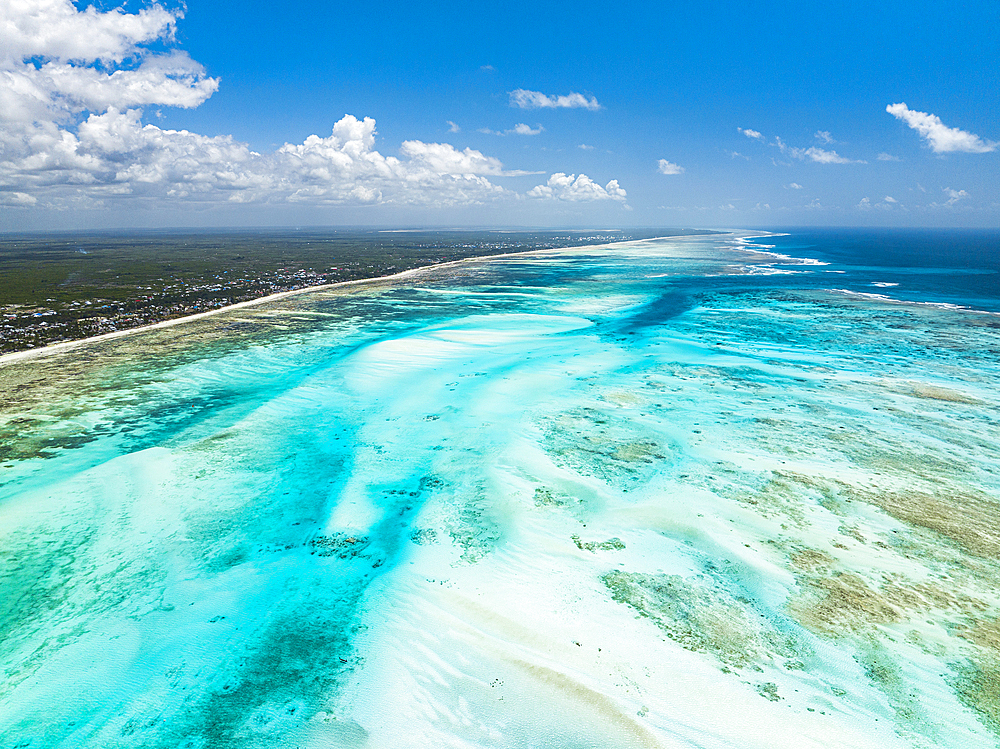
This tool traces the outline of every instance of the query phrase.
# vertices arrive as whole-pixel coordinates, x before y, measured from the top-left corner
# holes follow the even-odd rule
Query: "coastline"
[[[86,746],[167,744],[179,733],[207,742],[284,735],[311,745],[395,747],[403,735],[429,746],[516,745],[529,735],[547,745],[796,747],[830,742],[853,749],[905,749],[988,745],[997,695],[976,691],[997,650],[972,640],[995,623],[1000,572],[979,561],[994,550],[996,478],[997,328],[974,329],[950,313],[911,323],[868,302],[836,304],[805,275],[802,294],[785,294],[786,279],[720,279],[703,271],[763,270],[774,258],[740,252],[739,232],[695,242],[663,241],[506,253],[481,264],[436,263],[308,296],[285,298],[228,315],[0,368],[5,390],[1,463],[10,588],[28,591],[19,637],[1,654],[16,678],[0,732],[44,734],[49,747],[83,735]],[[29,614],[53,599],[58,607],[37,623]],[[673,316],[673,294],[698,301]],[[57,579],[33,560],[58,560]]]
[[[44,346],[0,355],[0,368],[15,363],[63,352],[82,345],[111,340],[138,333],[167,328],[220,314],[250,307],[305,293],[337,289],[402,279],[430,269],[447,268],[470,262],[478,262],[504,258],[557,253],[586,248],[610,247],[617,245],[673,239],[701,238],[731,234],[733,230],[720,230],[717,235],[709,234],[685,235],[668,235],[594,245],[585,244],[566,247],[503,253],[465,258],[421,266],[389,275],[324,284],[275,293],[207,311],[164,320],[154,323],[75,340],[62,341]],[[767,236],[768,232],[759,232],[763,236]]]

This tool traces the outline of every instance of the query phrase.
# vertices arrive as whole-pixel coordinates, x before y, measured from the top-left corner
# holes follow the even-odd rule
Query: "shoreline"
[[[657,241],[665,239],[684,239],[731,235],[733,230],[722,230],[714,234],[680,235],[669,235],[593,245],[587,244],[566,247],[503,253],[464,258],[438,263],[432,263],[385,276],[378,276],[307,287],[272,294],[206,311],[164,320],[158,322],[80,339],[58,342],[41,347],[12,352],[0,355],[0,368],[14,363],[59,353],[81,345],[111,340],[138,333],[167,328],[227,312],[254,306],[309,292],[328,290],[401,279],[432,268],[444,268],[470,262],[486,261],[503,258],[562,252],[587,248],[610,247],[621,244]],[[769,232],[759,232],[763,236],[768,236]]]

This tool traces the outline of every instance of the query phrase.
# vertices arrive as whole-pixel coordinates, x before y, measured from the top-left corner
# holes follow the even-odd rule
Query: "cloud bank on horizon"
[[[375,119],[344,114],[328,136],[310,135],[301,144],[286,143],[271,154],[260,154],[229,135],[206,136],[184,130],[165,129],[142,122],[143,106],[198,107],[218,90],[220,82],[182,51],[154,52],[152,46],[172,43],[182,11],[153,6],[138,12],[79,10],[68,0],[10,0],[0,11],[0,124],[0,202],[12,206],[56,205],[95,206],[128,198],[212,203],[307,202],[319,204],[380,203],[441,206],[475,204],[519,197],[516,193],[488,179],[539,173],[504,169],[500,160],[468,147],[461,150],[450,144],[405,140],[400,147],[401,158],[383,155],[375,147]],[[538,185],[544,195],[572,201],[626,199],[614,180],[604,189],[582,174],[566,186],[563,173],[555,173],[547,185]],[[543,107],[598,108],[597,102],[575,94],[550,98],[537,92],[517,91],[522,108]],[[545,129],[518,123],[507,133],[536,136]]]
[[[292,79],[322,65],[321,53],[278,27],[269,41],[276,58],[254,63],[256,50],[239,57],[250,36],[236,37],[223,53],[218,24],[230,22],[232,10],[205,0],[187,6],[152,2],[137,10],[70,0],[5,0],[0,12],[0,231],[25,217],[23,225],[49,226],[46,215],[126,215],[135,206],[147,214],[224,211],[240,220],[255,221],[264,205],[279,219],[301,209],[336,224],[352,208],[382,207],[378,222],[401,216],[459,224],[483,215],[492,221],[531,224],[617,221],[646,225],[760,225],[762,221],[847,222],[858,215],[938,216],[1000,224],[1000,202],[995,195],[998,143],[977,117],[982,104],[912,72],[909,87],[896,81],[885,91],[918,91],[943,117],[899,103],[855,104],[861,98],[821,67],[809,68],[812,80],[831,80],[818,105],[794,98],[795,76],[758,91],[733,77],[755,72],[733,64],[740,54],[721,37],[704,57],[671,56],[690,36],[677,26],[674,44],[665,47],[647,18],[598,6],[560,24],[582,24],[637,41],[604,58],[578,46],[548,45],[555,27],[537,26],[542,45],[531,48],[531,26],[504,27],[507,16],[484,8],[479,40],[484,60],[423,39],[422,35],[398,35],[356,65],[372,71],[362,96],[348,96],[350,72],[316,74],[310,97],[300,95],[286,75],[274,88],[320,113],[300,128],[259,81],[291,46],[305,54]],[[780,50],[780,33],[769,44],[774,61],[759,61],[773,76],[782,74],[795,49]],[[942,38],[940,60],[977,48]],[[267,27],[262,11],[244,20],[252,31]],[[385,37],[381,21],[370,29],[369,42]],[[190,30],[200,23],[205,42],[199,49]],[[831,50],[846,33],[830,27]],[[416,53],[438,65],[413,66]],[[850,107],[837,110],[838,85]],[[289,20],[275,7],[273,26]],[[985,88],[991,66],[979,70]],[[748,8],[743,26],[758,17]],[[238,58],[231,69],[219,63]]]

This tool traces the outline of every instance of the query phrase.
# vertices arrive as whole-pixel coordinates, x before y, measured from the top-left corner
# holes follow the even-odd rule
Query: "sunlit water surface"
[[[7,362],[0,369],[0,668],[0,745],[7,747],[740,747],[992,747],[1000,730],[999,316],[990,313],[866,296],[835,277],[836,266],[775,256],[766,239],[728,235],[651,241],[466,262],[386,281],[302,294],[180,325]]]

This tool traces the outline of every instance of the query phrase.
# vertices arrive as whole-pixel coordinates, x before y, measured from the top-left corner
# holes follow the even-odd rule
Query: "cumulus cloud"
[[[449,144],[429,143],[414,140],[403,142],[400,152],[410,158],[414,164],[418,164],[430,171],[439,174],[473,174],[500,175],[502,171],[502,164],[498,159],[486,156],[479,151],[468,148],[461,151]],[[365,149],[371,148],[374,142],[371,135],[374,131],[374,121],[367,117],[362,128],[358,128],[358,134],[363,140]],[[343,122],[350,119],[352,127],[357,127],[358,120],[346,117],[334,127],[334,135]],[[310,139],[318,137],[310,135]],[[367,124],[370,123],[370,132]]]
[[[203,67],[174,46],[174,30],[182,12],[153,6],[139,12],[78,10],[70,0],[8,0],[0,5],[0,205],[16,207],[101,206],[117,201],[224,203],[310,202],[315,204],[374,203],[425,205],[474,204],[516,196],[488,179],[530,173],[504,170],[501,161],[473,149],[416,140],[404,141],[397,156],[383,155],[376,147],[375,120],[346,115],[337,121],[328,136],[312,135],[299,144],[286,144],[271,154],[259,154],[231,136],[207,136],[143,123],[142,107],[198,107],[218,89],[218,80],[207,75]],[[534,134],[542,129],[520,124],[510,132]],[[459,126],[449,121],[450,131],[459,132]]]
[[[141,12],[80,10],[69,0],[6,0],[0,4],[0,204],[9,209],[104,206],[123,201],[160,207],[167,202],[194,204],[257,203],[363,204],[368,203],[433,206],[477,204],[520,197],[490,180],[538,172],[506,170],[500,160],[473,149],[416,140],[404,140],[397,155],[384,155],[378,148],[375,120],[344,114],[326,136],[311,135],[299,143],[286,143],[272,153],[260,154],[229,135],[210,136],[148,124],[142,119],[145,106],[159,116],[162,107],[196,107],[212,96],[220,83],[175,45],[174,31],[182,12],[153,5]],[[626,193],[614,179],[602,187],[586,176],[557,173],[528,193],[533,197],[573,201],[616,201],[625,205]],[[601,108],[596,100],[575,93],[553,97],[522,90],[510,93],[514,106]],[[520,123],[504,134],[537,136],[544,128]],[[448,120],[450,132],[459,132],[459,126]]]
[[[461,127],[454,122],[447,119],[447,124],[449,125],[448,132],[453,133],[457,133],[461,131]]]
[[[684,168],[665,159],[660,159],[658,163],[658,172],[665,175],[676,175],[684,173],[685,169]]]
[[[0,191],[0,205],[19,207],[29,207],[37,204],[37,200],[34,196],[21,192],[11,191],[13,192],[4,192]]]
[[[964,190],[955,190],[951,188],[943,188],[943,191],[950,197],[945,203],[946,206],[952,206],[962,199],[968,197],[968,193]]]
[[[576,174],[553,173],[545,185],[538,185],[527,192],[528,197],[542,199],[553,199],[574,202],[612,200],[624,203],[627,196],[626,191],[619,186],[617,180],[612,180],[602,187],[584,174]]]
[[[577,147],[582,150],[588,151],[590,150],[594,150],[594,146],[586,144],[579,144]]]
[[[753,139],[759,140],[763,140],[763,135],[758,131],[751,129],[744,129],[737,127],[738,131],[743,134],[747,137]]]
[[[168,11],[156,5],[131,15],[118,9],[101,13],[92,7],[79,12],[69,0],[7,0],[0,8],[0,120],[7,130],[28,127],[39,121],[67,123],[81,112],[157,104],[189,108],[198,106],[215,92],[219,80],[206,76],[203,67],[181,51],[153,53],[149,45],[171,43],[180,11]]]
[[[797,159],[810,161],[823,164],[835,164],[868,163],[862,160],[854,160],[841,156],[832,150],[826,150],[818,147],[802,148],[790,146],[783,142],[780,137],[776,137],[774,145],[778,147],[782,153]]]
[[[510,106],[523,109],[550,108],[581,108],[595,111],[602,108],[595,97],[588,98],[582,94],[574,92],[564,95],[549,96],[541,92],[522,89],[517,89],[509,93],[510,101]]]
[[[169,11],[155,5],[134,14],[125,13],[118,9],[101,13],[92,6],[82,13],[68,0],[6,0],[0,11],[0,34],[2,54],[10,61],[19,61],[28,58],[42,58],[79,61],[94,60],[117,63],[135,54],[138,45],[163,38],[172,38],[176,21],[181,15],[178,11]]]
[[[814,134],[814,138],[825,144],[829,144],[834,143],[834,139],[829,131],[818,131]]]
[[[785,186],[788,189],[800,190],[804,187],[798,183],[792,182]]]
[[[261,155],[228,135],[211,137],[141,123],[139,110],[110,111],[89,116],[74,134],[51,125],[37,130],[31,144],[23,145],[20,154],[5,154],[0,164],[0,191],[16,185],[55,202],[72,195],[103,203],[121,198],[235,203],[270,202],[439,204],[443,205],[480,203],[511,194],[483,176],[503,174],[501,162],[471,149],[460,150],[446,144],[405,141],[400,158],[385,156],[375,149],[375,122],[370,117],[360,120],[348,114],[336,123],[328,137],[312,135],[299,144],[286,144],[272,154]]]
[[[905,123],[909,127],[917,131],[935,153],[959,152],[976,153],[992,152],[1000,146],[999,142],[985,141],[975,134],[956,128],[947,127],[938,116],[927,113],[909,109],[904,102],[886,106],[886,111]]]

